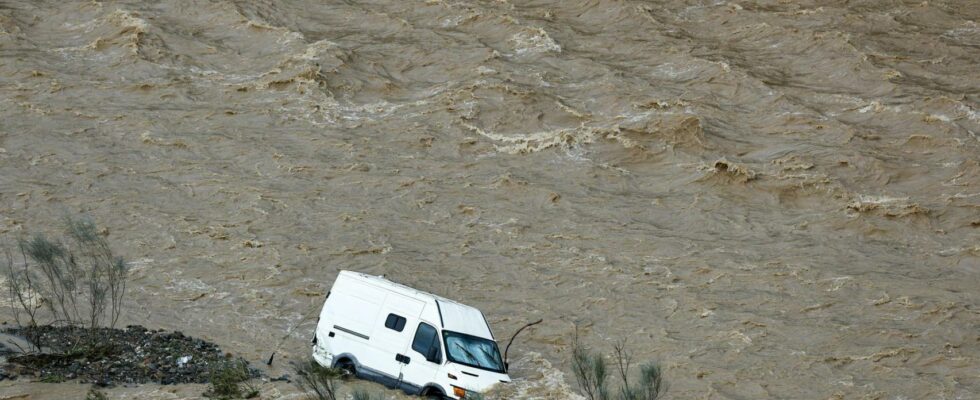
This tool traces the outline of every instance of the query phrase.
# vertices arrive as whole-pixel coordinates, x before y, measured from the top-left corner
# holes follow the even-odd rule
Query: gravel
[[[158,330],[149,330],[141,326],[129,326],[124,329],[97,328],[92,329],[45,326],[38,328],[44,348],[43,352],[7,356],[7,364],[0,369],[0,380],[28,376],[46,382],[59,382],[71,380],[102,385],[133,384],[152,382],[163,384],[198,383],[208,383],[212,369],[231,360],[231,355],[223,353],[216,344],[187,336],[180,332],[169,332]],[[27,336],[23,328],[6,329],[9,334]],[[255,377],[259,375],[258,370],[250,369]]]

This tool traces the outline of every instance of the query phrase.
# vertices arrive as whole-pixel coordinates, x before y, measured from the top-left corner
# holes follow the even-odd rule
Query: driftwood
[[[508,355],[509,349],[513,342],[517,336],[519,334],[525,329],[534,325],[540,324],[544,319],[539,319],[538,321],[532,322],[525,325],[516,331],[510,339],[505,349],[504,358],[504,362],[507,369],[509,369],[508,360]]]

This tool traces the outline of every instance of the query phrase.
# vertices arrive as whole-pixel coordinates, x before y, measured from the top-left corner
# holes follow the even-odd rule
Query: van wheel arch
[[[356,376],[357,372],[357,361],[349,357],[344,356],[337,359],[338,360],[334,363],[334,367],[345,371],[350,377]]]
[[[420,393],[421,396],[430,399],[437,399],[441,400],[446,398],[445,394],[442,389],[434,386],[425,386]]]

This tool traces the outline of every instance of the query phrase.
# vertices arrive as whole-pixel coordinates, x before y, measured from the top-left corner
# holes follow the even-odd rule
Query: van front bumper
[[[333,363],[334,355],[322,348],[318,346],[314,346],[312,356],[316,362],[323,366],[328,368],[333,367]]]
[[[451,384],[452,392],[452,397],[456,399],[471,399],[480,398],[480,393],[462,388]]]

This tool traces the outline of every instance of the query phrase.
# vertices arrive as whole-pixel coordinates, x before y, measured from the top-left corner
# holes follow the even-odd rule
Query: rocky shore
[[[187,336],[180,332],[169,332],[158,330],[149,330],[141,326],[129,326],[124,329],[111,329],[107,328],[87,329],[48,326],[38,328],[37,334],[44,348],[38,352],[25,352],[21,349],[7,349],[7,362],[0,371],[0,380],[25,378],[46,382],[59,382],[73,380],[107,386],[122,384],[136,384],[152,382],[161,384],[208,383],[213,370],[233,360],[232,356],[223,352],[216,344]],[[5,333],[28,338],[29,332],[22,328],[10,328]],[[253,376],[259,376],[259,371],[249,368]]]

